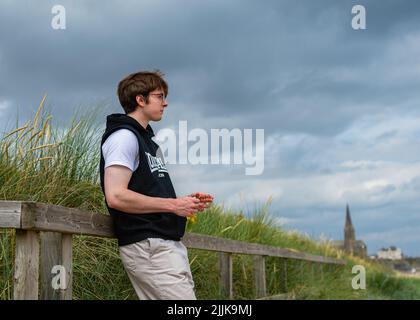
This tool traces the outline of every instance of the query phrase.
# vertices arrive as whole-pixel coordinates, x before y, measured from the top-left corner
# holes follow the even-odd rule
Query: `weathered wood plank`
[[[261,255],[302,260],[324,263],[345,264],[344,260],[327,257],[313,255],[305,253],[291,251],[291,250],[275,247],[253,243],[248,243],[235,240],[219,238],[211,236],[189,233],[184,236],[182,240],[187,247],[194,249],[235,253],[240,254],[244,254]]]
[[[107,215],[87,212],[76,208],[68,208],[55,205],[31,202],[17,202],[21,204],[20,225],[21,229],[60,232],[66,234],[80,234],[103,237],[114,237],[111,217]],[[345,264],[344,260],[327,257],[313,255],[305,253],[297,252],[286,249],[253,243],[249,243],[233,240],[204,235],[189,233],[184,236],[183,241],[189,248],[222,252],[243,254],[262,255],[324,263],[341,264]],[[15,219],[14,226],[17,223]]]
[[[72,234],[62,234],[62,264],[66,271],[66,288],[61,290],[61,300],[72,300],[72,293],[73,285],[72,287],[73,274],[72,270],[73,266],[72,261]]]
[[[14,286],[13,291],[14,300],[37,300],[38,298],[39,261],[39,234],[35,231],[28,231],[16,229],[15,250],[14,279]]]
[[[62,234],[55,232],[40,232],[40,239],[41,243],[40,248],[40,300],[60,300],[60,289],[54,289],[52,284],[52,280],[54,276],[52,272],[54,266],[62,266]]]
[[[40,271],[40,299],[45,300],[72,300],[72,235],[53,232],[41,232],[40,236],[41,240]]]
[[[21,224],[21,202],[19,201],[0,201],[0,228],[20,228]]]
[[[323,270],[324,267],[321,263],[320,265],[320,269],[321,281],[324,281],[324,268]]]
[[[267,296],[266,295],[266,275],[265,264],[265,260],[264,256],[259,255],[255,255],[253,258],[254,270],[255,283],[256,297],[258,298]]]
[[[233,269],[232,254],[223,252],[220,252],[219,255],[220,278],[220,287],[222,296],[227,297],[229,298],[227,299],[233,299]]]
[[[50,231],[73,234],[81,234],[93,236],[108,237],[114,237],[111,218],[110,216],[96,213],[91,213],[75,208],[68,208],[56,205],[38,203],[22,202],[22,228],[30,230]]]
[[[288,290],[287,281],[288,273],[287,275],[288,267],[288,263],[287,259],[282,259],[281,264],[280,285],[282,292],[287,292]]]
[[[61,233],[51,232],[40,232],[40,295],[40,299],[45,300],[59,300],[59,291],[53,289],[52,284],[52,268],[56,265],[61,265]]]

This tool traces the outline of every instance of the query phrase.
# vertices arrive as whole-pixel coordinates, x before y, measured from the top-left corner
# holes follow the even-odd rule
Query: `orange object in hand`
[[[192,197],[195,197],[199,199],[201,203],[209,203],[213,202],[214,197],[209,194],[201,193],[198,192],[196,193],[191,194]]]

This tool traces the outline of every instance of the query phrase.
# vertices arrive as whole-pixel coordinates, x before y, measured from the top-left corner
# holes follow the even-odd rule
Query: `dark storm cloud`
[[[50,93],[50,102],[65,116],[71,114],[74,104],[89,103],[94,99],[108,98],[118,107],[115,97],[116,84],[121,77],[133,70],[159,68],[166,72],[171,86],[171,98],[173,103],[180,101],[208,117],[216,114],[222,117],[240,113],[239,125],[249,125],[256,119],[258,126],[275,131],[279,126],[287,130],[307,131],[319,134],[337,132],[359,114],[355,105],[361,100],[386,100],[391,93],[388,86],[384,86],[364,67],[375,60],[380,62],[383,49],[393,38],[415,29],[413,23],[419,14],[419,4],[412,1],[399,2],[391,1],[364,1],[368,14],[368,29],[362,33],[350,29],[352,1],[285,1],[259,2],[255,1],[198,3],[193,1],[163,2],[90,2],[76,5],[68,1],[60,3],[67,9],[67,30],[55,31],[50,26],[52,1],[45,1],[41,5],[28,2],[9,2],[2,5],[0,28],[2,72],[0,79],[3,99],[10,100],[24,108],[36,105],[45,91]],[[341,66],[355,68],[359,81],[337,81],[325,75]],[[317,125],[310,119],[329,112],[328,121],[321,116]],[[400,90],[397,96],[405,93]]]
[[[419,136],[419,131],[407,130],[414,136],[408,139],[403,130],[410,127],[405,120],[388,130],[378,129],[378,136],[361,134],[383,120],[373,117],[386,111],[390,118],[405,114],[418,118],[420,54],[420,1],[373,0],[227,1],[95,1],[77,2],[65,0],[59,2],[66,8],[67,30],[51,29],[51,8],[57,1],[4,1],[0,5],[0,132],[6,123],[12,124],[18,107],[21,122],[31,117],[45,92],[56,119],[64,121],[72,116],[77,105],[88,109],[97,104],[105,107],[98,123],[103,122],[106,112],[122,112],[115,95],[117,82],[128,73],[144,69],[162,69],[170,85],[169,103],[164,122],[155,124],[156,129],[178,125],[178,120],[188,120],[190,128],[263,128],[267,139],[271,139],[266,151],[266,169],[261,178],[268,179],[297,179],[296,185],[308,183],[305,177],[320,175],[326,179],[351,170],[359,172],[360,168],[341,168],[341,163],[347,160],[375,160],[404,161],[404,154],[411,162],[418,161],[418,153],[412,145]],[[273,204],[280,214],[299,221],[298,226],[311,232],[336,232],[328,228],[332,212],[338,210],[345,199],[333,200],[320,196],[300,203],[312,207],[303,209],[291,202],[283,207],[278,203]],[[205,187],[212,188],[221,197],[244,185],[252,185],[248,177],[241,177],[242,169],[212,167],[199,171]],[[356,4],[365,5],[367,12],[367,30],[356,31],[351,28],[351,7]],[[392,182],[376,190],[385,198],[403,190],[418,190],[418,182],[396,185]],[[394,212],[395,207],[387,207],[382,218],[398,225],[404,231]],[[418,206],[413,197],[406,200],[409,212],[416,212]],[[224,188],[210,184],[216,177],[225,178]],[[374,215],[361,194],[362,211]],[[375,225],[367,222],[363,234],[375,232]],[[174,174],[174,180],[181,186],[185,177]],[[334,228],[341,225],[341,215],[332,222]],[[327,212],[317,221],[312,214]],[[366,122],[359,123],[365,115],[373,116]],[[291,188],[290,194],[299,192],[300,188]],[[308,185],[315,190],[319,181]],[[415,226],[416,215],[408,220]],[[370,239],[379,239],[382,235],[374,234]],[[376,146],[366,146],[364,139]],[[368,178],[361,174],[360,183]],[[392,170],[378,173],[386,176]],[[345,138],[337,140],[344,131]],[[259,188],[263,190],[264,184],[260,181]],[[351,198],[355,194],[343,192]],[[379,227],[386,229],[386,222]]]

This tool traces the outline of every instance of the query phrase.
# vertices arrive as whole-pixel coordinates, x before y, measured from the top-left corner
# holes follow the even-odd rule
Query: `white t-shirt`
[[[120,165],[124,166],[128,168],[134,172],[138,168],[139,164],[139,147],[137,138],[135,134],[131,131],[127,129],[119,129],[111,134],[106,140],[102,146],[102,152],[104,157],[105,163],[104,169],[110,166],[115,165]]]

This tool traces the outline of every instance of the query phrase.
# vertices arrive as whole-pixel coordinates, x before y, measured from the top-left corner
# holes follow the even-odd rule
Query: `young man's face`
[[[164,109],[168,104],[165,97],[164,91],[161,89],[156,89],[149,93],[148,102],[143,104],[143,112],[150,121],[159,121],[162,119],[163,115]]]

